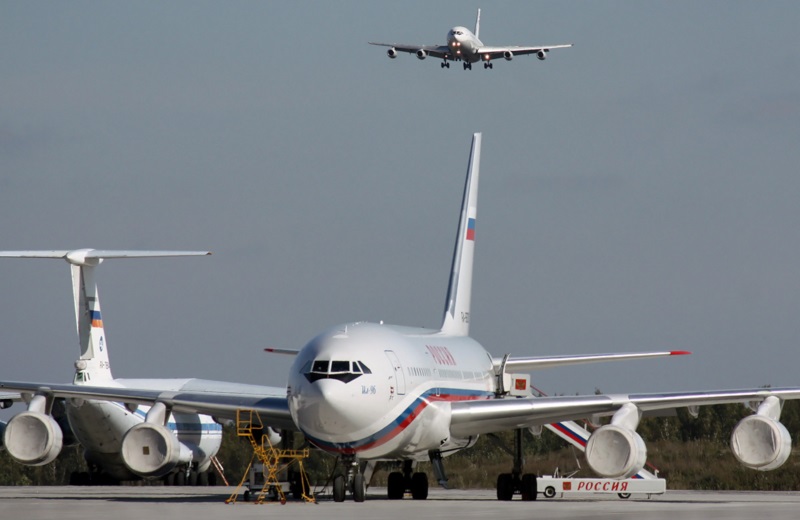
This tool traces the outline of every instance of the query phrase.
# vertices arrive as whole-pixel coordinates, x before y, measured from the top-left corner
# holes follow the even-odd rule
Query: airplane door
[[[392,350],[385,350],[385,353],[389,360],[394,370],[395,378],[396,393],[403,396],[406,392],[406,383],[403,368],[397,355]]]

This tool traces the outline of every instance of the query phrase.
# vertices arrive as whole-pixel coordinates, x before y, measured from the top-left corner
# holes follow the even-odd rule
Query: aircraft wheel
[[[209,471],[205,471],[198,474],[198,485],[204,487],[209,486]]]
[[[498,500],[505,501],[509,501],[512,499],[514,490],[513,476],[508,473],[504,474],[499,474],[497,481],[497,496]]]
[[[536,500],[537,496],[537,482],[535,474],[523,474],[521,482],[521,493],[523,501],[532,501]]]
[[[391,472],[388,477],[387,488],[388,499],[393,500],[398,500],[402,499],[405,491],[405,480],[401,472]]]
[[[618,495],[620,499],[626,499],[630,498],[631,494],[629,493],[619,493]]]
[[[333,500],[336,502],[343,502],[345,499],[345,480],[343,475],[337,475],[333,481]]]
[[[412,475],[411,484],[411,490],[412,498],[416,500],[425,500],[428,496],[429,486],[427,474],[423,472],[417,472]]]
[[[354,476],[353,485],[353,498],[355,502],[364,502],[366,494],[366,485],[363,474],[359,473]]]
[[[185,486],[186,484],[186,476],[184,470],[179,470],[175,477],[175,485],[178,486]]]
[[[547,487],[546,487],[543,493],[543,495],[547,498],[551,498],[555,497],[556,493],[555,487],[549,486]]]
[[[245,502],[249,502],[251,493],[250,494],[250,490],[245,490],[243,494],[243,499]]]
[[[191,470],[189,477],[188,482],[189,485],[195,487],[198,485],[198,472],[195,470]]]

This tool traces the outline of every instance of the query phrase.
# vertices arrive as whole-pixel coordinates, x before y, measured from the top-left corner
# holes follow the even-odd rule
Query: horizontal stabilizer
[[[79,249],[75,250],[32,250],[10,251],[0,251],[0,258],[31,258],[54,259],[63,259],[74,265],[98,265],[103,259],[174,257],[179,256],[206,256],[212,253],[208,251],[158,251],[114,250]]]
[[[622,361],[691,354],[691,352],[685,351],[664,351],[658,352],[621,353],[578,355],[556,356],[541,357],[519,358],[510,357],[505,363],[505,368],[507,372],[535,370],[572,365],[593,363],[615,361]],[[496,367],[502,366],[502,359],[494,358],[493,361]]]
[[[273,348],[269,347],[264,349],[265,352],[269,353],[273,353],[289,355],[297,355],[300,351],[295,349]]]

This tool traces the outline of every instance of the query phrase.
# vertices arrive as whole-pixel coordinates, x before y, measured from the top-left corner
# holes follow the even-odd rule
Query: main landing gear
[[[448,61],[446,60],[444,60],[440,65],[441,68],[450,68],[450,65]]]
[[[472,64],[467,62],[464,62],[463,65],[464,70],[471,70],[472,68]]]
[[[522,438],[523,430],[519,429],[515,431],[514,449],[512,454],[514,458],[512,472],[500,474],[497,479],[497,499],[503,501],[510,501],[515,493],[519,493],[524,501],[532,501],[537,499],[537,482],[536,475],[532,474],[523,474],[523,470],[524,462],[522,450]]]
[[[487,61],[482,65],[484,65],[484,69],[493,69],[493,65],[491,62]]]
[[[413,472],[413,461],[406,459],[403,463],[403,468],[402,472],[398,471],[391,472],[388,477],[388,498],[391,500],[398,500],[402,499],[406,491],[410,491],[413,499],[418,500],[425,500],[428,496],[428,478],[426,473],[422,472]]]

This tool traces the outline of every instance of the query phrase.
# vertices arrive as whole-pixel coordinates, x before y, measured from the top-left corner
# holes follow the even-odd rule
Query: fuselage
[[[496,381],[491,357],[479,343],[468,337],[448,336],[436,331],[370,323],[353,323],[333,328],[314,338],[297,356],[289,376],[289,407],[295,422],[309,440],[322,449],[335,454],[355,455],[363,459],[397,458],[426,460],[429,450],[454,449],[470,445],[475,439],[454,439],[450,437],[450,403],[454,401],[486,399],[494,396]]]
[[[471,63],[478,62],[481,58],[477,51],[485,45],[468,29],[461,26],[451,28],[447,35],[447,44],[453,56],[466,62]]]

